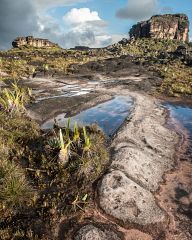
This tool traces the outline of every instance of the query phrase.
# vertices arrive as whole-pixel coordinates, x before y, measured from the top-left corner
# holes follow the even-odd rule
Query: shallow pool
[[[79,126],[94,124],[96,124],[109,136],[113,135],[123,123],[124,122],[126,118],[128,118],[133,108],[133,106],[134,102],[132,98],[127,96],[116,96],[115,98],[111,100],[86,110],[76,115],[71,117],[71,127],[73,127],[74,123],[77,122]],[[61,127],[67,126],[66,125],[68,118],[65,117],[65,114],[60,114],[56,116],[55,117],[55,118],[49,120],[42,124],[41,128],[44,129],[50,129],[52,128],[54,124],[54,120],[56,120],[57,124]]]
[[[188,134],[189,145],[190,145],[188,150],[186,154],[188,157],[192,157],[192,105],[188,105],[183,103],[171,103],[169,102],[164,104],[164,105],[170,112],[170,117],[175,119],[181,123],[183,127],[187,130]]]

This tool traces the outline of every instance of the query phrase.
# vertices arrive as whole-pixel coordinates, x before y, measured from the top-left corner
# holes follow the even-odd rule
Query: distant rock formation
[[[151,19],[144,21],[138,23],[132,27],[129,33],[131,38],[137,39],[146,37],[147,38],[164,39],[168,39],[172,40],[174,39],[185,42],[188,42],[189,38],[189,22],[188,17],[184,14],[168,14],[164,15],[158,15],[151,17]]]
[[[58,44],[53,43],[51,42],[47,39],[35,38],[32,36],[29,36],[25,37],[19,37],[15,39],[12,43],[12,45],[14,48],[18,48],[24,46],[30,46],[39,48],[43,48],[58,47]]]
[[[76,50],[83,51],[87,51],[91,49],[90,47],[86,46],[76,46],[73,48],[70,49],[72,50]]]

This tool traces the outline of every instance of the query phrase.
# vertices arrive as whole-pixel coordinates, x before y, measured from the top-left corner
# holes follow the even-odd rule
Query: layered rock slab
[[[125,224],[129,223],[138,224],[142,226],[151,225],[155,223],[159,223],[164,221],[165,216],[163,211],[157,206],[154,198],[152,194],[148,191],[138,185],[138,184],[126,177],[126,175],[120,171],[115,170],[105,176],[102,181],[102,184],[99,190],[100,200],[100,206],[104,209],[107,214],[111,215],[116,218],[123,221]]]
[[[150,191],[154,191],[158,189],[159,185],[158,183],[163,180],[162,177],[165,171],[164,160],[166,160],[161,157],[157,157],[152,151],[147,151],[147,154],[143,149],[139,149],[128,147],[130,148],[124,148],[119,151],[111,165],[111,168],[120,170],[125,173],[128,177],[137,183],[144,188]]]
[[[130,120],[119,132],[114,139],[112,145],[114,149],[114,153],[111,165],[108,173],[101,180],[98,192],[100,207],[109,215],[122,222],[128,226],[133,224],[146,230],[150,228],[149,225],[158,226],[163,223],[167,223],[168,219],[166,214],[159,206],[153,193],[159,188],[160,184],[163,180],[163,176],[167,171],[171,170],[174,165],[174,159],[175,145],[178,141],[178,137],[176,133],[164,126],[166,120],[166,116],[163,108],[157,105],[152,97],[136,93],[131,93],[131,95],[136,101],[135,109]]]

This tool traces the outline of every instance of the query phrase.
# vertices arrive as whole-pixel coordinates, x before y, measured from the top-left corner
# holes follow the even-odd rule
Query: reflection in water
[[[167,103],[163,105],[170,110],[170,112],[171,118],[175,118],[177,120],[185,127],[189,134],[189,142],[190,146],[186,154],[188,157],[192,157],[192,106],[187,105],[183,104],[173,103]]]
[[[70,118],[71,120],[71,127],[73,126],[75,122],[77,122],[79,126],[92,124],[96,124],[109,136],[115,133],[115,132],[122,124],[126,118],[130,115],[133,105],[133,99],[129,97],[119,96],[118,96],[113,99],[107,102],[103,103],[91,108],[84,111],[75,116]],[[62,127],[66,126],[67,118],[65,118],[65,114],[61,114],[54,118],[60,126]],[[44,123],[41,127],[43,129],[50,129],[52,128],[54,123],[54,119],[51,119]]]

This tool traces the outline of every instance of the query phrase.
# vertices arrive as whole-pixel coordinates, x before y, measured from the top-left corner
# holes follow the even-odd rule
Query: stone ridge
[[[35,38],[32,36],[28,36],[26,37],[19,37],[15,39],[12,43],[12,45],[14,48],[18,48],[24,46],[28,46],[40,48],[47,48],[54,47],[58,47],[58,44],[53,43],[51,42],[47,39]]]
[[[138,23],[132,27],[129,33],[130,34],[130,38],[136,39],[146,37],[146,38],[163,39],[168,39],[172,40],[174,39],[179,41],[188,42],[189,40],[189,21],[187,15],[183,14],[166,14],[164,15],[160,15],[152,16],[150,20],[144,21]]]
[[[144,230],[156,237],[165,229],[169,220],[168,216],[160,206],[156,200],[155,194],[163,180],[164,173],[170,171],[174,165],[174,156],[175,146],[178,142],[178,137],[176,133],[164,126],[165,122],[165,118],[164,109],[158,106],[154,98],[136,93],[121,90],[121,94],[127,94],[135,99],[135,108],[130,121],[119,130],[112,142],[112,146],[114,153],[112,161],[108,171],[102,178],[98,189],[99,205],[106,214],[121,222],[125,228],[134,227]]]

